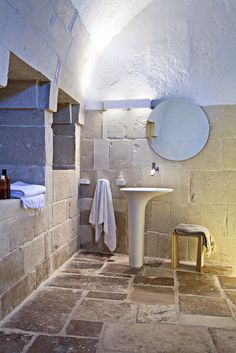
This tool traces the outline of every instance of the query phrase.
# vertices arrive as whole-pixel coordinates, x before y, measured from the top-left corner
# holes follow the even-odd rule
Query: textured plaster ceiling
[[[98,0],[73,0],[81,18],[97,48],[99,53],[90,71],[90,83],[87,88],[87,100],[96,100],[142,98],[160,98],[174,96],[192,97],[197,103],[204,105],[211,104],[232,104],[236,102],[236,0],[230,0]]]

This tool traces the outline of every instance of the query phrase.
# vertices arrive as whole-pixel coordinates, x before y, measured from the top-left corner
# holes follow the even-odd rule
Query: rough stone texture
[[[95,291],[89,291],[86,297],[88,298],[97,299],[115,300],[117,300],[122,301],[126,299],[127,295],[122,293],[103,292]]]
[[[26,276],[15,285],[2,295],[1,300],[1,302],[2,314],[4,318],[7,315],[18,305],[28,296],[35,290],[36,286],[42,282],[42,281],[38,279],[36,274],[35,273],[29,274],[31,275]]]
[[[72,320],[69,324],[66,330],[67,334],[71,335],[95,337],[99,337],[102,329],[103,323],[104,322],[97,322],[78,320]]]
[[[217,285],[217,281],[215,276],[213,274],[213,276],[206,274],[198,274],[196,273],[194,274],[186,272],[182,272],[178,271],[177,274],[178,279],[179,283],[179,292],[182,294],[191,294],[207,296],[213,297],[217,297],[221,296],[221,292],[219,286]]]
[[[81,143],[81,153],[80,160],[81,168],[84,169],[93,169],[93,142],[89,140],[82,140]]]
[[[60,274],[53,278],[46,284],[51,286],[55,286],[69,288],[74,288],[86,290],[102,290],[114,292],[126,292],[128,287],[128,279],[122,278],[109,278],[103,277],[89,276],[73,274]]]
[[[114,140],[110,142],[110,163],[109,165],[111,169],[121,170],[124,168],[129,168],[131,164],[132,160],[132,144],[133,143],[128,140]]]
[[[174,285],[174,279],[169,277],[162,276],[158,277],[153,277],[139,276],[135,276],[134,280],[134,284],[140,284],[155,285],[172,286]]]
[[[129,266],[122,265],[109,263],[102,269],[103,270],[99,273],[104,274],[110,274],[111,276],[115,273],[118,274],[125,274],[132,275],[141,274],[143,273],[143,269],[136,268],[132,268]]]
[[[33,271],[34,268],[42,262],[45,258],[45,239],[44,235],[36,237],[33,241],[27,243],[23,248],[24,258],[24,267],[25,273],[29,273]]]
[[[113,351],[140,353],[148,352],[163,353],[189,353],[190,351],[193,353],[215,353],[215,350],[208,333],[205,328],[193,327],[188,327],[179,325],[161,324],[144,324],[142,325],[138,324],[110,323],[105,326],[103,339],[98,351],[99,353]]]
[[[124,254],[128,253],[128,221],[127,212],[115,212],[115,216],[117,229],[117,246],[116,250],[118,253],[122,253]]]
[[[192,172],[190,189],[192,202],[193,201],[205,204],[211,203],[226,204],[236,204],[236,173],[232,171],[227,172],[223,171],[221,172],[217,172]]]
[[[92,252],[84,250],[79,251],[81,252],[75,254],[73,257],[73,259],[76,259],[84,261],[91,261],[100,262],[104,262],[112,256],[111,254],[100,253]]]
[[[148,109],[144,109],[140,110],[136,109],[133,109],[128,112],[128,123],[127,120],[127,112],[124,110],[113,110],[115,111],[109,110],[103,113],[104,118],[103,122],[106,128],[106,137],[111,139],[114,138],[132,138],[130,139],[139,138],[145,138],[146,134],[146,125],[147,115]]]
[[[26,345],[31,341],[32,336],[25,334],[14,333],[0,332],[0,352],[5,353],[21,353]]]
[[[88,275],[96,275],[98,271],[99,270],[100,270],[103,265],[104,264],[89,262],[75,261],[71,261],[64,266],[62,271],[64,272],[71,273],[83,274]]]
[[[61,223],[65,222],[68,217],[68,207],[67,202],[68,201],[64,200],[60,202],[58,202],[53,204],[52,208],[53,216],[53,226],[55,226]]]
[[[1,126],[1,135],[0,135],[2,147],[2,153],[0,161],[1,165],[5,165],[10,164],[15,165],[19,164],[26,165],[44,165],[46,156],[45,155],[45,133],[44,128],[40,127],[5,127]],[[12,143],[12,139],[14,139],[14,149]]]
[[[129,295],[129,300],[136,302],[146,303],[155,305],[156,304],[173,304],[175,303],[174,290],[171,288],[153,286],[143,285],[134,285],[132,289],[132,291]]]
[[[35,331],[51,333],[55,333],[59,332],[65,323],[67,319],[68,315],[75,305],[80,298],[81,294],[79,292],[73,293],[73,291],[69,291],[56,288],[46,288],[39,292],[30,300],[15,314],[8,320],[4,323],[4,327],[21,329],[27,331]]]
[[[86,111],[86,114],[85,123],[81,130],[81,138],[82,140],[89,139],[101,139],[102,137],[102,112],[96,111]]]
[[[0,276],[1,280],[0,285],[0,294],[4,293],[6,290],[16,283],[23,277],[24,274],[23,251],[18,249],[7,256],[3,258],[3,259],[0,263]]]
[[[160,303],[153,305],[139,304],[138,311],[137,320],[138,322],[147,323],[169,322],[174,322],[177,320],[177,316],[175,306],[174,304],[158,304]]]
[[[222,161],[222,168],[225,170],[235,170],[236,168],[235,153],[236,155],[236,138],[226,138],[228,139],[223,139],[222,144],[222,157],[221,155]]]
[[[100,169],[109,169],[109,140],[97,139],[95,140],[94,141],[94,149],[93,153],[94,157],[94,168],[99,170]]]
[[[117,251],[125,254],[128,250],[127,223],[127,210],[122,209],[118,211],[116,207],[116,200],[126,200],[115,184],[116,177],[121,170],[125,173],[126,186],[147,186],[154,187],[161,186],[174,188],[174,192],[152,200],[147,204],[145,231],[145,255],[163,258],[170,258],[171,243],[170,234],[173,228],[179,223],[190,223],[201,224],[209,228],[215,238],[218,250],[209,258],[205,257],[205,262],[211,264],[221,264],[236,265],[234,251],[236,247],[235,234],[235,175],[235,165],[234,150],[236,134],[234,123],[235,119],[235,106],[223,106],[219,105],[203,107],[209,119],[210,127],[210,135],[206,146],[200,153],[189,160],[177,162],[165,160],[153,152],[144,136],[140,135],[142,128],[142,122],[136,130],[137,117],[142,116],[144,121],[151,114],[149,109],[93,111],[86,112],[89,121],[91,115],[97,115],[99,127],[102,126],[103,134],[103,141],[110,140],[109,169],[103,171],[102,175],[96,167],[92,170],[82,170],[82,174],[91,180],[91,185],[83,189],[81,197],[85,199],[92,198],[97,179],[101,177],[108,178],[111,183],[114,207],[116,214],[118,237],[118,244]],[[179,245],[180,260],[196,261],[196,241],[181,238]],[[99,137],[95,136],[93,123],[91,126],[91,135],[89,135],[89,123],[86,129],[86,141],[94,141]],[[150,177],[151,162],[156,162],[160,168],[160,174]],[[84,236],[84,247],[88,246],[91,248],[93,236],[91,232],[87,240]],[[87,203],[87,211],[92,207]]]
[[[79,307],[72,317],[75,319],[89,320],[104,321],[124,321],[135,322],[136,318],[136,308],[135,304],[124,303],[120,302],[101,300],[94,300],[85,300],[81,303]]]
[[[0,42],[5,47],[17,55],[36,70],[41,72],[52,82],[59,83],[60,88],[69,95],[78,100],[82,93],[82,88],[79,79],[84,62],[84,58],[93,47],[92,43],[85,28],[82,23],[79,16],[75,16],[75,11],[72,5],[69,6],[63,1],[58,4],[54,1],[49,4],[45,1],[40,2],[32,8],[28,8],[25,3],[11,2],[10,4],[4,0],[1,4],[1,12],[5,21],[1,20],[2,25],[0,31]],[[64,78],[71,77],[70,83]],[[43,63],[41,57],[48,58]],[[84,35],[78,35],[82,30]],[[41,14],[40,19],[37,13]]]
[[[75,137],[73,136],[65,136],[55,135],[54,133],[53,140],[53,164],[55,169],[74,169],[75,165],[75,160],[76,156],[75,151],[76,146],[75,145]]]
[[[28,351],[28,353],[56,353],[60,351],[60,353],[66,353],[71,350],[73,353],[78,353],[82,352],[87,353],[96,353],[97,345],[97,340],[84,338],[61,337],[47,336],[38,336],[31,347]]]
[[[231,313],[229,308],[225,300],[224,299],[214,298],[195,297],[185,296],[180,296],[180,311],[186,314],[190,314],[218,316],[231,316]]]
[[[69,288],[57,288],[43,285],[10,316],[0,323],[1,330],[4,334],[0,336],[0,353],[3,346],[3,353],[17,351],[14,344],[18,341],[20,349],[19,353],[38,352],[72,352],[129,353],[137,352],[184,353],[192,352],[213,353],[218,352],[229,353],[234,352],[235,345],[234,337],[236,325],[235,318],[235,290],[225,290],[216,282],[222,297],[211,296],[210,281],[215,281],[216,277],[214,273],[228,273],[231,277],[222,276],[228,278],[235,278],[234,268],[213,266],[210,273],[211,266],[208,266],[208,274],[201,274],[194,272],[188,266],[188,272],[182,272],[182,285],[188,283],[191,288],[197,280],[202,293],[179,294],[180,284],[176,279],[173,287],[144,284],[153,280],[167,278],[172,281],[176,276],[176,270],[170,270],[170,262],[163,262],[160,267],[160,261],[152,258],[145,258],[143,269],[135,270],[144,273],[141,277],[144,283],[134,284],[133,279],[137,279],[137,275],[124,273],[129,269],[128,262],[128,256],[119,254],[111,255],[93,253],[86,251],[80,251],[64,266],[59,269],[57,276],[53,275],[47,284],[61,278],[56,282],[58,286],[68,285],[68,275],[62,275],[65,268],[75,263],[83,270],[93,269],[100,272],[102,267],[110,271],[106,274],[113,277],[99,277],[95,275],[72,275],[73,279],[69,284]],[[19,292],[25,297],[27,289],[34,288],[38,271],[19,283],[15,290],[3,294],[1,310],[6,311],[13,302],[19,298]],[[123,281],[128,281],[125,286],[125,290],[117,291]],[[115,278],[114,274],[130,276],[129,280],[122,278]],[[25,331],[29,331],[31,341],[24,340]],[[221,337],[228,342],[221,348]],[[202,289],[204,281],[207,289],[204,293]],[[27,342],[23,352],[21,347]],[[93,290],[89,289],[93,281]],[[78,284],[82,284],[82,288],[78,289]],[[44,269],[38,272],[43,275]],[[228,329],[221,332],[220,328]],[[4,336],[11,334],[18,336]]]
[[[236,305],[236,291],[225,291],[225,292],[234,305]]]
[[[97,45],[101,53],[96,65],[90,84],[88,98],[92,100],[117,99],[155,97],[158,102],[161,97],[172,96],[186,96],[186,92],[191,92],[191,98],[200,104],[235,104],[235,99],[232,90],[235,84],[235,77],[229,77],[227,68],[220,66],[222,62],[228,65],[229,70],[234,73],[234,54],[231,50],[235,43],[229,22],[233,21],[235,9],[231,1],[227,2],[228,11],[223,12],[224,8],[220,2],[214,8],[215,18],[209,20],[208,14],[211,7],[209,3],[204,3],[202,8],[193,1],[188,2],[188,6],[180,9],[173,4],[169,5],[163,0],[159,2],[141,1],[137,4],[122,2],[119,6],[116,2],[111,5],[105,2],[94,7],[88,1],[84,7],[80,2],[76,2],[81,17],[93,40]],[[205,52],[211,57],[203,60],[202,56],[191,51],[190,46],[196,51],[200,42],[202,48],[207,48],[208,43],[213,43]],[[229,39],[229,48],[224,41],[224,36],[227,32]],[[192,19],[192,12],[198,13],[199,20]],[[172,25],[173,19],[177,19],[179,26]],[[206,39],[204,28],[208,30],[209,35]],[[220,79],[221,85],[220,89],[217,85]],[[175,61],[169,61],[170,55]],[[137,40],[141,46],[136,46]],[[201,83],[205,85],[201,90]],[[97,14],[103,14],[102,18]],[[201,28],[197,25],[201,22]],[[154,25],[157,20],[158,26]],[[216,73],[215,67],[219,68]]]
[[[229,289],[236,289],[236,278],[234,277],[220,276],[218,277],[222,288]]]
[[[233,353],[235,352],[236,340],[236,330],[224,329],[218,329],[210,328],[209,331],[212,337],[214,343],[218,352],[221,353]]]

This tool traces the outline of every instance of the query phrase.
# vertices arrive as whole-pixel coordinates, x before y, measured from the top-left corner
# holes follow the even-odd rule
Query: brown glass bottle
[[[1,175],[0,182],[0,199],[6,199],[6,183],[5,176]]]
[[[7,170],[6,169],[2,169],[2,175],[5,176],[6,184],[6,198],[9,199],[10,199],[10,178],[7,174]]]

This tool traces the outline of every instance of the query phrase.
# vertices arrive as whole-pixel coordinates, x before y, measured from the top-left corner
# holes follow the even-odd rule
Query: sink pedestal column
[[[138,202],[132,199],[128,199],[128,210],[129,214],[128,218],[129,238],[129,265],[132,267],[139,267],[143,266],[144,256],[144,236],[145,218],[145,214],[146,202]]]
[[[143,266],[144,256],[144,236],[145,214],[145,210],[147,202],[154,197],[173,191],[173,189],[167,188],[132,187],[130,188],[122,188],[120,189],[124,194],[128,201],[128,212],[129,234],[129,263],[131,267],[135,267],[137,268]]]

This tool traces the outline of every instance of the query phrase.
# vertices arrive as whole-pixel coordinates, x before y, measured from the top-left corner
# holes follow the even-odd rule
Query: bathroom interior
[[[232,0],[0,0],[0,170],[6,170],[10,178],[12,192],[19,182],[40,186],[42,193],[38,195],[43,203],[35,205],[35,197],[3,197],[1,185],[6,185],[5,175],[0,182],[0,353],[236,353],[236,59],[236,2]],[[206,253],[203,233],[177,233],[177,225],[197,225],[213,236],[215,247],[211,253]],[[97,224],[102,185],[107,215]],[[174,267],[175,255],[180,261]]]

